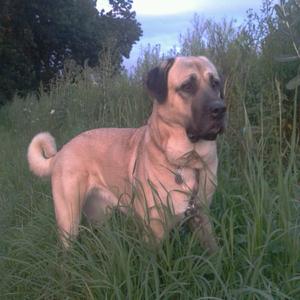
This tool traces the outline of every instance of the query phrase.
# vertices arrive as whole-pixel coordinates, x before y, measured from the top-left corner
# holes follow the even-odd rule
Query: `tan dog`
[[[155,236],[160,239],[164,236],[165,230],[169,230],[175,222],[187,215],[192,219],[191,223],[198,232],[201,244],[213,251],[217,246],[209,220],[204,209],[209,207],[216,184],[216,175],[218,162],[215,138],[224,128],[226,107],[223,101],[219,76],[213,64],[206,57],[177,57],[166,62],[150,71],[146,82],[150,93],[154,100],[152,113],[146,126],[138,128],[108,128],[91,130],[78,135],[57,152],[54,138],[48,133],[40,133],[33,138],[28,150],[28,159],[30,168],[37,176],[51,176],[55,212],[63,243],[67,246],[69,238],[77,235],[82,210],[95,221],[107,207],[131,204],[141,218],[147,219]],[[167,220],[160,209],[164,206],[172,207],[172,220]],[[138,191],[139,199],[132,201],[133,189]]]

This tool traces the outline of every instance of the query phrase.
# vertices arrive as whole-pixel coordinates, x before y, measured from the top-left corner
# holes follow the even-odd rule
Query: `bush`
[[[18,99],[0,109],[0,236],[0,294],[2,299],[107,299],[196,299],[205,298],[226,299],[298,299],[300,295],[300,191],[299,172],[300,152],[297,138],[296,113],[297,93],[286,94],[285,82],[277,76],[272,47],[267,47],[268,39],[261,35],[256,27],[250,31],[245,27],[236,28],[232,22],[225,21],[216,25],[211,21],[201,20],[201,24],[181,40],[184,46],[182,53],[211,55],[226,75],[225,84],[226,97],[229,110],[228,130],[219,140],[219,156],[220,162],[217,191],[214,198],[211,214],[220,244],[220,250],[212,256],[207,255],[198,245],[192,234],[179,226],[164,241],[162,247],[154,251],[141,240],[141,223],[131,214],[124,216],[115,211],[102,227],[91,227],[84,223],[80,229],[80,235],[73,248],[67,254],[58,246],[53,208],[49,183],[33,177],[28,170],[26,159],[26,149],[33,135],[39,131],[50,130],[61,145],[80,132],[95,127],[134,127],[144,124],[152,106],[143,88],[142,73],[163,58],[158,48],[149,48],[132,75],[114,75],[109,58],[102,69],[76,67],[70,62],[65,77],[52,84],[49,94],[41,91],[39,99],[31,95],[24,100]],[[283,126],[285,116],[284,101],[291,101],[292,124],[289,135],[285,133]],[[205,29],[205,37],[196,34],[201,28]]]

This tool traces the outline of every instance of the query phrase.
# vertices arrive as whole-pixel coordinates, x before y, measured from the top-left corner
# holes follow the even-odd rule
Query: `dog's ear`
[[[154,68],[149,71],[146,80],[146,85],[149,92],[152,97],[156,99],[159,103],[163,103],[166,100],[168,92],[168,88],[167,84],[168,78],[168,73],[173,64],[174,64],[175,58],[170,58],[159,66]]]

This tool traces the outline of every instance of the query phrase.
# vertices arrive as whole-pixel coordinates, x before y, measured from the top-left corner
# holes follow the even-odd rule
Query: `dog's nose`
[[[219,119],[223,118],[226,112],[226,107],[223,101],[221,101],[217,100],[219,101],[215,101],[211,103],[210,102],[209,108],[211,116],[215,119]]]

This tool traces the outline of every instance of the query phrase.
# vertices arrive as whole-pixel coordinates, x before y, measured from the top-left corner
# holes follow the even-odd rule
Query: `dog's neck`
[[[149,133],[157,148],[164,153],[166,153],[169,140],[172,135],[175,135],[177,139],[186,140],[187,138],[185,130],[182,126],[173,123],[166,119],[162,113],[160,112],[160,108],[158,103],[154,102],[152,112],[148,120],[147,125],[147,130]]]
[[[147,124],[147,134],[149,134],[156,147],[156,150],[161,152],[166,158],[170,164],[174,165],[174,167],[187,167],[199,169],[206,167],[202,162],[206,162],[209,164],[211,160],[210,157],[215,159],[216,145],[215,141],[201,141],[197,143],[191,143],[188,138],[184,127],[178,124],[173,123],[166,119],[160,110],[160,105],[154,102],[152,113]]]

